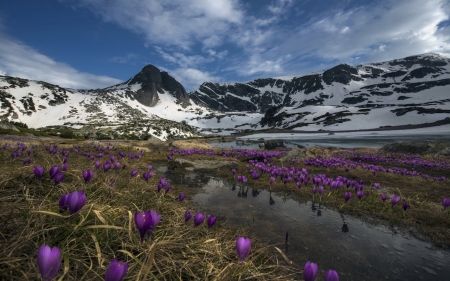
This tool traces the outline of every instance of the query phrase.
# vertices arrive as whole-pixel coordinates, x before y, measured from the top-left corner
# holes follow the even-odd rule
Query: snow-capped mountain
[[[44,82],[5,76],[0,76],[0,118],[5,121],[22,122],[33,128],[52,126],[64,126],[81,130],[87,126],[112,137],[129,134],[166,139],[172,136],[191,136],[195,131],[228,133],[242,129],[258,129],[277,128],[309,130],[334,130],[365,129],[399,125],[428,123],[443,120],[450,116],[450,59],[437,54],[430,53],[384,62],[353,66],[342,64],[325,71],[285,80],[271,78],[254,80],[246,83],[223,84],[204,82],[197,91],[187,93],[182,85],[166,72],[162,72],[153,65],[147,65],[137,74],[126,82],[103,89],[89,90],[67,89]]]
[[[286,80],[269,78],[265,79],[258,79],[244,83],[223,84],[207,82],[202,84],[198,90],[190,93],[191,100],[225,112],[248,111],[265,113],[258,124],[258,128],[301,128],[305,130],[314,130],[321,129],[336,130],[377,128],[381,126],[389,126],[424,123],[438,121],[450,116],[450,58],[432,53],[428,53],[384,62],[353,66],[341,64],[322,72]]]

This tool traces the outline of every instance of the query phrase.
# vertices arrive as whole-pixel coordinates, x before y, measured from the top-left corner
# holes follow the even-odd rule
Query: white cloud
[[[120,63],[122,64],[131,62],[138,58],[139,56],[133,53],[129,53],[123,56],[115,56],[110,59],[110,61]]]
[[[24,78],[34,80],[40,80],[65,87],[79,89],[83,89],[100,88],[110,86],[122,82],[121,80],[105,76],[94,75],[89,73],[81,72],[64,63],[56,61],[42,54],[30,47],[7,37],[5,34],[0,33],[0,67],[1,71],[4,75]]]
[[[403,57],[420,53],[433,52],[450,53],[450,27],[446,26],[438,30],[437,25],[441,22],[449,19],[448,7],[444,7],[446,2],[442,0],[397,0],[373,2],[370,6],[360,6],[347,10],[330,10],[298,26],[274,26],[264,30],[258,29],[244,32],[238,43],[242,46],[251,46],[246,49],[248,56],[248,60],[236,62],[234,69],[238,70],[240,65],[248,66],[248,75],[265,69],[268,76],[273,69],[274,76],[296,74],[301,71],[305,73],[317,70],[317,65],[307,65],[303,68],[303,61],[320,61],[324,63],[323,68],[331,67],[341,62],[346,62],[355,57],[361,57],[360,61],[353,63],[380,61]],[[293,54],[289,60],[280,59],[281,54]]]
[[[185,87],[186,91],[190,91],[195,90],[204,82],[218,82],[222,80],[220,78],[212,75],[208,72],[192,68],[177,68],[179,69],[167,70],[166,71]]]
[[[215,60],[212,56],[208,58],[200,55],[186,55],[182,53],[178,52],[175,52],[171,54],[168,53],[163,51],[161,47],[155,47],[155,48],[160,55],[166,60],[170,62],[178,65],[183,68],[185,68],[194,67],[202,64],[211,62]]]
[[[286,10],[292,6],[293,2],[293,0],[277,0],[266,8],[272,13],[276,15],[279,15],[285,12],[286,12]]]
[[[59,1],[73,3],[78,5],[87,6],[94,13],[99,15],[107,22],[113,22],[127,29],[140,34],[144,36],[148,44],[162,44],[170,46],[178,46],[188,50],[192,44],[203,41],[206,47],[213,47],[220,43],[222,37],[226,36],[232,26],[241,24],[243,20],[243,14],[240,8],[238,0],[131,0],[124,1],[120,0],[61,0]]]

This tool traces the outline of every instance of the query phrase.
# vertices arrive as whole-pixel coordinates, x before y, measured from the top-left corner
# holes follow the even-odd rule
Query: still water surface
[[[331,147],[329,146],[344,148],[368,147],[375,148],[380,148],[387,144],[400,141],[417,141],[440,140],[450,141],[450,132],[446,132],[429,134],[394,134],[388,135],[381,132],[373,132],[362,135],[347,135],[344,133],[340,133],[333,135],[321,134],[323,135],[304,135],[292,134],[292,136],[280,138],[275,134],[268,135],[264,140],[259,141],[251,136],[243,137],[231,142],[219,142],[215,141],[209,143],[212,147],[229,148],[256,149],[260,149],[259,143],[270,141],[278,147],[294,148],[311,147],[315,146],[322,147]]]
[[[198,188],[199,192],[192,200],[198,205],[198,209],[225,219],[222,223],[244,228],[249,236],[276,246],[286,252],[287,256],[300,271],[308,260],[319,264],[318,281],[323,279],[324,270],[333,269],[338,271],[341,280],[450,280],[450,252],[434,248],[429,243],[418,240],[400,231],[382,226],[374,226],[353,217],[341,214],[317,202],[313,203],[309,200],[294,198],[288,194],[276,194],[272,192],[250,188],[241,188],[226,181],[191,172],[185,175],[181,173],[164,170],[159,171],[165,171],[165,176],[173,183],[182,188]],[[289,232],[289,241],[286,248],[285,241],[285,233]],[[297,278],[302,280],[300,273]]]

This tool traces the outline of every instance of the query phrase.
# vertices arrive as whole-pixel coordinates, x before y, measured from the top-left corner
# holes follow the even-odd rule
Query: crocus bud
[[[242,262],[247,258],[251,251],[251,240],[250,238],[238,237],[236,241],[236,248],[239,259]]]
[[[308,261],[307,261],[305,265],[303,273],[304,279],[306,281],[314,281],[317,275],[318,271],[318,266],[316,263],[312,263]]]
[[[92,178],[94,174],[95,173],[91,170],[83,170],[82,175],[85,181],[85,183],[89,182]]]
[[[54,184],[57,185],[64,179],[64,175],[60,172],[58,172],[54,177]]]
[[[212,215],[207,219],[207,223],[209,229],[210,228],[216,223],[216,217]]]
[[[70,213],[73,214],[79,211],[85,204],[86,200],[86,196],[84,192],[82,191],[75,191],[71,193],[70,193],[67,199],[67,204],[69,208]]]
[[[204,219],[204,215],[201,213],[197,213],[194,217],[194,226],[196,227],[203,223]]]
[[[53,179],[54,179],[55,175],[59,172],[60,172],[58,167],[56,166],[52,166],[49,171],[50,178]]]
[[[59,206],[61,210],[61,212],[63,212],[68,209],[67,201],[69,194],[66,194],[62,195],[59,201]]]
[[[401,199],[401,197],[394,195],[391,199],[391,204],[393,208]]]
[[[443,198],[442,203],[445,211],[450,205],[450,198]]]
[[[339,277],[337,272],[334,270],[328,270],[325,274],[324,280],[327,281],[339,281]]]
[[[60,266],[61,260],[61,254],[60,250],[56,247],[51,248],[46,245],[41,245],[38,251],[37,260],[39,270],[44,281],[50,281],[56,274]]]
[[[345,195],[345,203],[348,202],[349,199],[351,198],[352,194],[351,192],[346,192]],[[358,196],[359,198],[359,195]]]
[[[192,215],[190,211],[188,209],[185,213],[185,223],[187,223],[192,217]]]
[[[122,261],[118,261],[115,257],[110,263],[106,271],[105,276],[105,281],[120,281],[124,278],[127,273],[128,269],[128,264]]]
[[[34,173],[37,179],[40,180],[42,177],[44,173],[44,167],[39,166],[35,166],[33,170]]]
[[[179,196],[179,201],[182,202],[183,202],[185,198],[185,194],[184,193],[180,193]]]

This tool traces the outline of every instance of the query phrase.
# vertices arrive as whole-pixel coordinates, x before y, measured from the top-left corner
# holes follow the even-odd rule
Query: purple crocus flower
[[[275,181],[275,178],[274,177],[270,177],[270,182],[271,186]]]
[[[75,191],[69,194],[69,195],[66,202],[67,202],[68,207],[71,214],[73,214],[79,211],[85,204],[86,200],[86,196],[84,192],[80,190],[81,191]]]
[[[148,211],[148,210],[144,212],[136,212],[134,216],[134,218],[135,222],[140,234],[142,243],[146,233],[148,233],[150,238],[150,236],[152,232],[156,227],[160,220],[162,214],[158,214],[155,210]]]
[[[114,161],[114,168],[115,170],[119,169],[121,165],[120,162],[116,161],[115,163]]]
[[[328,270],[327,272],[326,270],[324,281],[339,281],[339,277],[337,271],[333,270]]]
[[[408,202],[403,202],[403,208],[405,212],[410,206]]]
[[[82,173],[82,175],[85,181],[85,183],[89,182],[92,178],[94,174],[95,173],[91,170],[83,170]]]
[[[379,189],[380,185],[380,183],[374,183],[374,188]]]
[[[185,194],[184,193],[180,193],[179,196],[179,201],[182,202],[183,202],[185,198]]]
[[[138,170],[136,169],[132,169],[134,170],[131,170],[130,174],[131,178],[134,177],[138,174]]]
[[[61,210],[61,212],[63,212],[68,209],[67,201],[69,194],[65,194],[61,196],[59,202],[59,206]]]
[[[359,200],[361,200],[364,194],[364,192],[360,190],[358,192],[357,190],[357,195]]]
[[[212,215],[208,217],[207,222],[208,228],[211,228],[216,222],[216,217]]]
[[[393,208],[401,199],[401,197],[394,195],[391,199],[391,204]]]
[[[53,178],[57,175],[56,174],[60,172],[59,168],[56,166],[52,166],[49,171],[50,178],[53,179],[55,179]]]
[[[120,281],[124,278],[127,273],[128,269],[128,263],[122,262],[124,261],[118,261],[115,257],[110,263],[106,271],[105,276],[105,281]]]
[[[197,213],[194,217],[194,226],[196,227],[203,223],[204,219],[204,215],[201,213]]]
[[[62,165],[61,163],[61,171],[66,171],[68,168],[68,164],[67,163],[63,163]]]
[[[94,164],[95,168],[98,169],[101,167],[101,162],[99,161],[95,161]]]
[[[165,190],[165,194],[169,192],[171,188],[171,186],[170,185],[166,185]]]
[[[42,180],[41,179],[44,173],[44,167],[40,166],[35,166],[33,169],[33,171],[35,175],[38,180]]]
[[[313,186],[312,191],[314,195],[315,195],[317,191],[317,187],[315,186]]]
[[[147,183],[149,179],[150,178],[149,173],[146,172],[142,174],[142,176]]]
[[[322,196],[324,189],[324,187],[323,186],[319,186],[318,191],[319,195]]]
[[[155,210],[150,210],[152,211],[147,211],[150,217],[150,225],[147,231],[149,237],[150,237],[154,229],[156,229],[157,225],[159,222],[161,218],[161,214],[156,212]]]
[[[148,165],[147,169],[149,170],[147,171],[151,171],[153,169],[152,165]]]
[[[352,193],[350,192],[345,192],[345,203],[349,201],[348,200],[352,197]]]
[[[57,185],[61,182],[63,181],[64,177],[64,175],[60,172],[58,172],[54,177],[54,184]]]
[[[442,203],[445,211],[450,205],[450,198],[443,198]]]
[[[140,234],[141,238],[141,242],[142,244],[145,234],[150,227],[151,221],[150,212],[148,211],[144,211],[146,212],[136,212],[134,215],[134,220]]]
[[[185,213],[185,223],[187,223],[192,217],[192,215],[190,211],[188,209]]]
[[[111,168],[111,164],[108,160],[107,162],[105,162],[103,166],[104,172],[106,172]]]
[[[251,240],[250,238],[238,237],[236,241],[236,248],[239,259],[242,262],[247,258],[251,251]]]
[[[318,265],[315,263],[314,263],[307,261],[305,265],[303,273],[304,279],[306,281],[314,281],[317,275],[318,271]]]
[[[231,171],[233,175],[233,177],[236,173],[236,169],[232,168],[234,169],[231,169]]]
[[[37,258],[38,267],[42,277],[44,281],[49,281],[54,278],[60,266],[61,262],[61,257],[60,259],[61,254],[60,250],[56,246],[52,248],[46,245],[41,245],[38,251]]]
[[[383,202],[385,202],[387,198],[388,197],[384,194],[381,194],[380,197]]]

